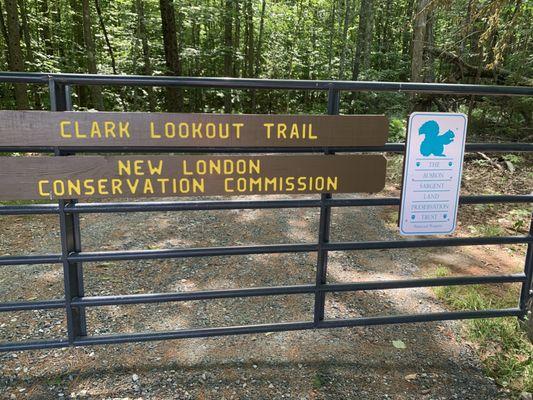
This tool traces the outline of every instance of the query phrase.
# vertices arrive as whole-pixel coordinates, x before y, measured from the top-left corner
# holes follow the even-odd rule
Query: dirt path
[[[0,354],[0,392],[3,399],[93,398],[192,399],[484,399],[507,398],[483,373],[468,344],[459,340],[457,333],[460,323],[432,323],[375,327],[278,333],[41,351]],[[294,210],[204,211],[82,216],[82,236],[84,251],[128,249],[311,242],[317,239],[318,210]],[[85,268],[86,295],[126,294],[313,283],[317,254],[264,255],[100,263],[86,263]],[[87,315],[89,331],[93,334],[304,320],[312,320],[313,300],[311,295],[286,296],[111,307],[90,308]],[[521,247],[510,251],[484,250],[482,258],[477,248],[343,252],[331,252],[328,276],[330,282],[428,277],[438,265],[450,265],[459,273],[494,273],[501,269],[519,270],[523,262]],[[327,295],[326,318],[336,318],[435,311],[443,310],[430,288]],[[56,216],[3,217],[0,232],[0,254],[55,252],[60,251]],[[62,297],[62,270],[58,265],[2,267],[0,274],[0,300],[8,301]],[[387,222],[388,208],[335,209],[332,220],[332,240],[384,240],[397,238],[396,229]],[[62,311],[0,313],[0,340],[7,341],[58,337],[66,333]],[[407,348],[398,350],[391,344],[395,340],[402,340]]]

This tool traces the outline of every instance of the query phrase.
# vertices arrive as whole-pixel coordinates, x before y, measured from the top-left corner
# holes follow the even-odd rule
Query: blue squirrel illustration
[[[436,156],[444,157],[444,147],[454,141],[455,134],[450,130],[441,135],[439,133],[440,128],[437,122],[433,120],[431,120],[424,123],[419,129],[419,135],[425,135],[425,137],[421,144],[420,149],[421,154],[426,157],[432,154]]]

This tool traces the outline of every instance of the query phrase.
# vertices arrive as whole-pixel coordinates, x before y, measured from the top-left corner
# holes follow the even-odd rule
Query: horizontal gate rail
[[[261,200],[227,201],[223,200],[205,201],[171,201],[104,203],[78,203],[66,205],[64,210],[69,213],[106,213],[129,212],[155,212],[178,211],[220,210],[239,209],[275,209],[298,208],[319,208],[321,199],[290,199],[288,200]],[[395,197],[387,198],[334,198],[325,200],[325,204],[331,207],[389,206],[400,206],[400,198]],[[533,195],[482,195],[480,196],[461,196],[459,200],[460,204],[524,203],[533,203]],[[59,214],[59,207],[54,204],[44,204],[42,205],[32,205],[0,206],[0,215]]]
[[[210,78],[188,77],[99,75],[93,74],[58,74],[3,72],[0,75],[0,82],[46,84],[51,80],[58,84],[69,85],[98,85],[121,86],[161,86],[222,88],[233,89],[272,89],[299,90],[313,90],[366,91],[420,93],[452,94],[459,95],[527,96],[532,94],[532,89],[528,87],[481,85],[465,84],[425,83],[408,83],[392,82],[312,80],[266,79],[236,78]]]
[[[11,351],[157,340],[343,327],[512,316],[523,318],[526,314],[526,302],[531,296],[533,273],[533,226],[525,236],[428,238],[378,241],[329,242],[330,212],[334,207],[400,206],[400,197],[333,198],[323,194],[320,198],[248,200],[201,200],[80,203],[75,201],[56,204],[33,204],[0,206],[0,215],[58,215],[61,219],[62,254],[9,255],[0,257],[0,266],[46,264],[64,264],[65,298],[57,299],[0,303],[0,312],[59,309],[66,310],[68,338],[9,343],[0,343],[0,351]],[[290,209],[294,208],[315,208],[320,210],[320,235],[316,243],[304,243],[139,250],[81,251],[78,216],[82,214],[100,213],[267,209]],[[312,284],[193,291],[187,292],[91,296],[84,296],[81,263],[87,262],[260,254],[273,253],[317,253],[316,281]],[[314,294],[314,311],[309,321],[304,321],[205,328],[189,328],[172,331],[103,335],[94,336],[87,333],[84,312],[89,307],[95,307],[266,296],[301,295]],[[71,85],[146,86],[200,88],[328,91],[328,113],[332,115],[339,113],[340,92],[364,92],[427,93],[460,96],[533,96],[533,88],[499,86],[451,84],[378,82],[275,80],[224,78],[162,77],[0,72],[0,83],[23,83],[49,85],[52,109],[59,111],[69,108]],[[525,268],[522,273],[501,275],[462,276],[350,282],[346,283],[326,283],[327,252],[343,251],[401,249],[476,245],[527,244]],[[517,308],[443,312],[401,315],[372,316],[349,319],[324,319],[326,293],[350,292],[460,285],[497,284],[517,282],[522,288]],[[324,148],[298,147],[227,148],[205,147],[192,148],[174,147],[82,147],[30,146],[0,147],[0,152],[37,152],[62,155],[102,152],[138,153],[144,152],[221,153],[315,153],[380,152],[401,153],[405,151],[405,143],[387,143],[383,146],[363,147],[328,147]],[[462,205],[504,203],[533,203],[533,194],[505,195],[471,195],[459,197]],[[466,152],[533,152],[533,143],[466,143]]]
[[[214,256],[227,256],[261,254],[296,253],[318,252],[318,244],[312,243],[297,243],[293,244],[282,244],[239,246],[162,249],[85,252],[71,252],[66,259],[71,262],[89,262],[150,259],[183,258]],[[329,251],[371,250],[382,249],[400,249],[415,248],[469,246],[533,243],[533,235],[525,235],[521,236],[471,237],[420,239],[377,241],[343,242],[334,242],[323,244],[324,248]],[[0,265],[46,264],[51,263],[59,263],[63,261],[60,254],[50,254],[46,255],[24,256],[6,256],[0,257]]]
[[[159,293],[124,295],[108,296],[86,296],[72,300],[70,305],[86,307],[117,305],[138,304],[201,300],[224,298],[238,298],[262,296],[284,295],[314,293],[317,289],[315,285],[295,285],[291,286],[256,287],[250,288],[184,292],[172,293]],[[351,283],[331,284],[326,284],[319,287],[318,291],[329,292],[361,291],[391,289],[415,288],[460,285],[506,283],[515,283],[524,282],[526,278],[525,274],[475,276],[466,276],[393,280],[387,280]],[[65,300],[57,300],[4,303],[0,305],[0,312],[45,309],[65,308]]]
[[[62,263],[61,254],[48,254],[46,255],[34,255],[10,256],[0,256],[0,266],[5,265],[25,265],[48,264]]]
[[[79,337],[75,339],[73,345],[78,346],[105,344],[116,344],[130,342],[139,342],[159,340],[207,337],[275,332],[316,329],[323,329],[358,326],[438,321],[465,319],[507,317],[519,317],[523,313],[518,307],[509,309],[466,311],[430,313],[411,315],[400,315],[339,320],[324,320],[317,324],[313,322],[293,322],[210,328],[186,329],[145,333],[104,335]],[[57,340],[53,341],[43,341],[0,344],[0,351],[11,351],[69,347],[69,342],[65,340]]]
[[[0,303],[0,312],[16,311],[33,310],[46,309],[50,309],[65,308],[65,300],[50,300],[38,301],[22,302],[4,303]]]
[[[238,298],[260,296],[284,295],[314,293],[317,289],[315,285],[296,285],[292,286],[260,287],[255,288],[233,289],[171,293],[140,294],[111,296],[87,296],[72,301],[72,305],[85,306],[102,306],[128,304],[137,304],[214,299],[215,298]],[[523,274],[513,274],[511,275],[476,276],[465,276],[442,278],[433,278],[398,280],[386,280],[370,282],[363,282],[340,284],[326,284],[318,287],[318,291],[327,292],[363,291],[372,290],[432,287],[458,285],[504,283],[517,283],[524,282],[527,277]]]

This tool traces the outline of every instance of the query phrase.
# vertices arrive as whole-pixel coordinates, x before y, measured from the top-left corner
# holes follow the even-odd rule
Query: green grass
[[[496,318],[492,319],[484,319],[470,320],[466,322],[466,338],[475,344],[487,375],[494,379],[496,383],[517,393],[525,391],[533,393],[533,345],[529,341],[519,322],[516,318]],[[519,296],[519,287],[506,285],[504,289],[497,290],[496,285],[466,285],[464,286],[441,287],[435,288],[436,296],[450,307],[457,310],[474,310],[492,308],[502,308],[515,307]],[[437,276],[445,276],[450,273],[445,267],[439,267],[435,272]]]
[[[469,229],[472,234],[479,236],[491,236],[489,237],[497,236],[501,236],[505,235],[506,232],[504,228],[499,225],[489,224],[483,224],[485,225],[473,226],[468,226]]]
[[[314,389],[319,389],[326,385],[327,381],[327,379],[321,372],[317,372],[313,377],[313,381],[312,384]]]

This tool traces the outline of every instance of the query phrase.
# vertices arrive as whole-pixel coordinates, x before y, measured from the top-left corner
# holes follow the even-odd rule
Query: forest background
[[[0,0],[0,70],[105,74],[122,74],[291,79],[377,80],[381,81],[466,83],[508,85],[531,85],[533,66],[532,37],[533,3],[526,0],[181,0]],[[73,87],[74,108],[125,111],[238,112],[251,113],[324,113],[327,101],[325,92],[138,88],[100,87]],[[531,141],[532,97],[501,97],[411,96],[401,93],[342,93],[341,113],[386,113],[391,119],[391,135],[401,135],[406,116],[413,110],[462,111],[470,116],[470,131],[492,139],[510,141]],[[0,89],[0,109],[45,109],[49,107],[46,87],[1,84]]]

